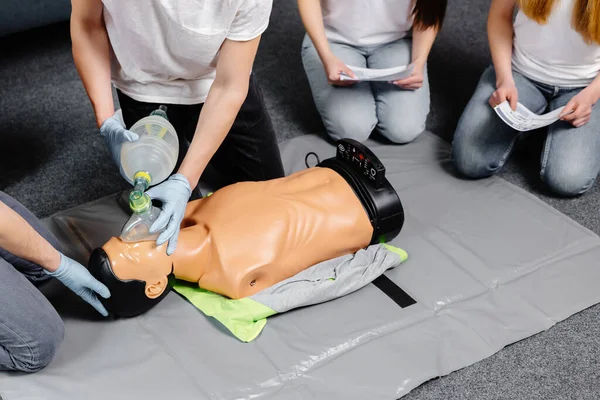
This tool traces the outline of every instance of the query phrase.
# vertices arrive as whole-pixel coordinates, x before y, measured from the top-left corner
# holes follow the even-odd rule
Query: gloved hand
[[[162,210],[159,216],[149,229],[151,234],[164,230],[158,237],[156,243],[160,246],[168,240],[167,255],[171,255],[176,249],[180,227],[185,211],[187,203],[191,195],[191,188],[187,179],[183,174],[176,174],[171,176],[168,180],[146,191],[151,198],[161,200],[163,204]]]
[[[87,269],[77,262],[60,253],[60,263],[58,268],[55,272],[45,271],[48,275],[55,277],[76,294],[96,309],[102,316],[107,316],[108,313],[95,294],[98,294],[104,298],[110,298],[110,293],[108,288],[93,277]]]
[[[139,139],[139,135],[131,131],[126,129],[124,124],[117,116],[116,112],[113,116],[105,120],[100,128],[100,134],[104,139],[107,146],[116,165],[120,167],[120,153],[122,144],[127,141],[136,141]],[[120,172],[123,176],[123,171]]]

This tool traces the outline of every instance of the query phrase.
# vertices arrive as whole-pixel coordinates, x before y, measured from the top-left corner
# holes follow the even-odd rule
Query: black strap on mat
[[[381,275],[372,282],[378,288],[403,309],[414,304],[416,304],[416,301],[400,287],[385,275]]]

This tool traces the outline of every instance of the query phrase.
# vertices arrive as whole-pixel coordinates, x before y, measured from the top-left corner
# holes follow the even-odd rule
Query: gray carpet
[[[2,138],[0,164],[0,188],[21,201],[41,218],[128,187],[112,163],[96,128],[91,108],[72,61],[68,24],[60,24],[0,39],[0,134]],[[576,315],[545,332],[510,346],[490,358],[445,377],[428,382],[404,398],[411,399],[600,399],[600,306],[595,306]],[[469,98],[483,69],[490,61],[485,28],[489,0],[450,0],[448,15],[443,29],[432,51],[429,64],[432,92],[432,109],[427,128],[449,141],[461,112]],[[303,30],[293,0],[276,0],[270,28],[263,40],[255,68],[281,141],[305,133],[321,133],[323,129],[313,104],[299,56]],[[567,200],[550,197],[538,179],[540,137],[527,141],[502,173],[504,178],[528,190],[600,235],[599,184],[583,197]]]

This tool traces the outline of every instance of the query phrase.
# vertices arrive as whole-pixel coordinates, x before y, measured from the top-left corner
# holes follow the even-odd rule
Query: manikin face
[[[142,241],[130,243],[124,242],[116,237],[112,237],[103,247],[104,251],[106,252],[111,262],[112,271],[116,278],[123,281],[136,280],[145,282],[146,286],[145,292],[148,298],[153,299],[161,295],[166,288],[168,279],[166,278],[171,272],[173,263],[172,256],[166,255],[166,243],[158,247],[155,241]]]
[[[111,292],[111,298],[102,301],[108,311],[116,315],[133,316],[143,313],[161,301],[169,292],[175,282],[174,265],[178,264],[178,278],[196,282],[201,274],[201,265],[206,264],[207,246],[210,242],[207,228],[202,224],[197,223],[197,218],[200,214],[196,208],[201,204],[197,201],[188,206],[185,217],[181,225],[177,249],[171,257],[166,254],[167,243],[157,246],[155,240],[140,241],[131,243],[124,242],[117,237],[113,237],[100,248],[93,251],[90,260],[90,271],[94,277],[107,286]]]
[[[99,298],[109,312],[115,315],[125,317],[132,317],[144,313],[156,305],[167,295],[174,284],[175,280],[173,269],[172,257],[166,255],[166,245],[157,247],[154,241],[142,241],[134,243],[126,243],[117,238],[112,238],[101,248],[97,248],[92,252],[89,263],[90,272],[94,277],[107,286],[111,293],[111,297],[107,299]]]

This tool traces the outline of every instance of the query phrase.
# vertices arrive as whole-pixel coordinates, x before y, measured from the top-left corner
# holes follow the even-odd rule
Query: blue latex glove
[[[162,210],[159,216],[149,229],[151,234],[164,230],[158,237],[156,243],[160,246],[168,240],[167,255],[171,255],[176,249],[180,229],[180,225],[183,219],[187,203],[191,195],[191,188],[186,177],[181,174],[176,174],[171,176],[168,180],[150,189],[145,192],[153,199],[157,199],[163,202]]]
[[[107,146],[116,165],[121,169],[120,155],[122,144],[127,141],[136,141],[139,139],[139,135],[131,131],[126,129],[124,124],[115,115],[105,120],[100,128],[100,134],[104,139]],[[121,170],[121,175],[123,175],[123,171]]]
[[[104,298],[110,298],[110,293],[108,288],[93,277],[87,269],[77,262],[65,256],[61,252],[59,268],[54,272],[44,271],[49,275],[55,277],[76,294],[96,309],[102,316],[107,316],[108,312],[96,296],[96,293]]]

